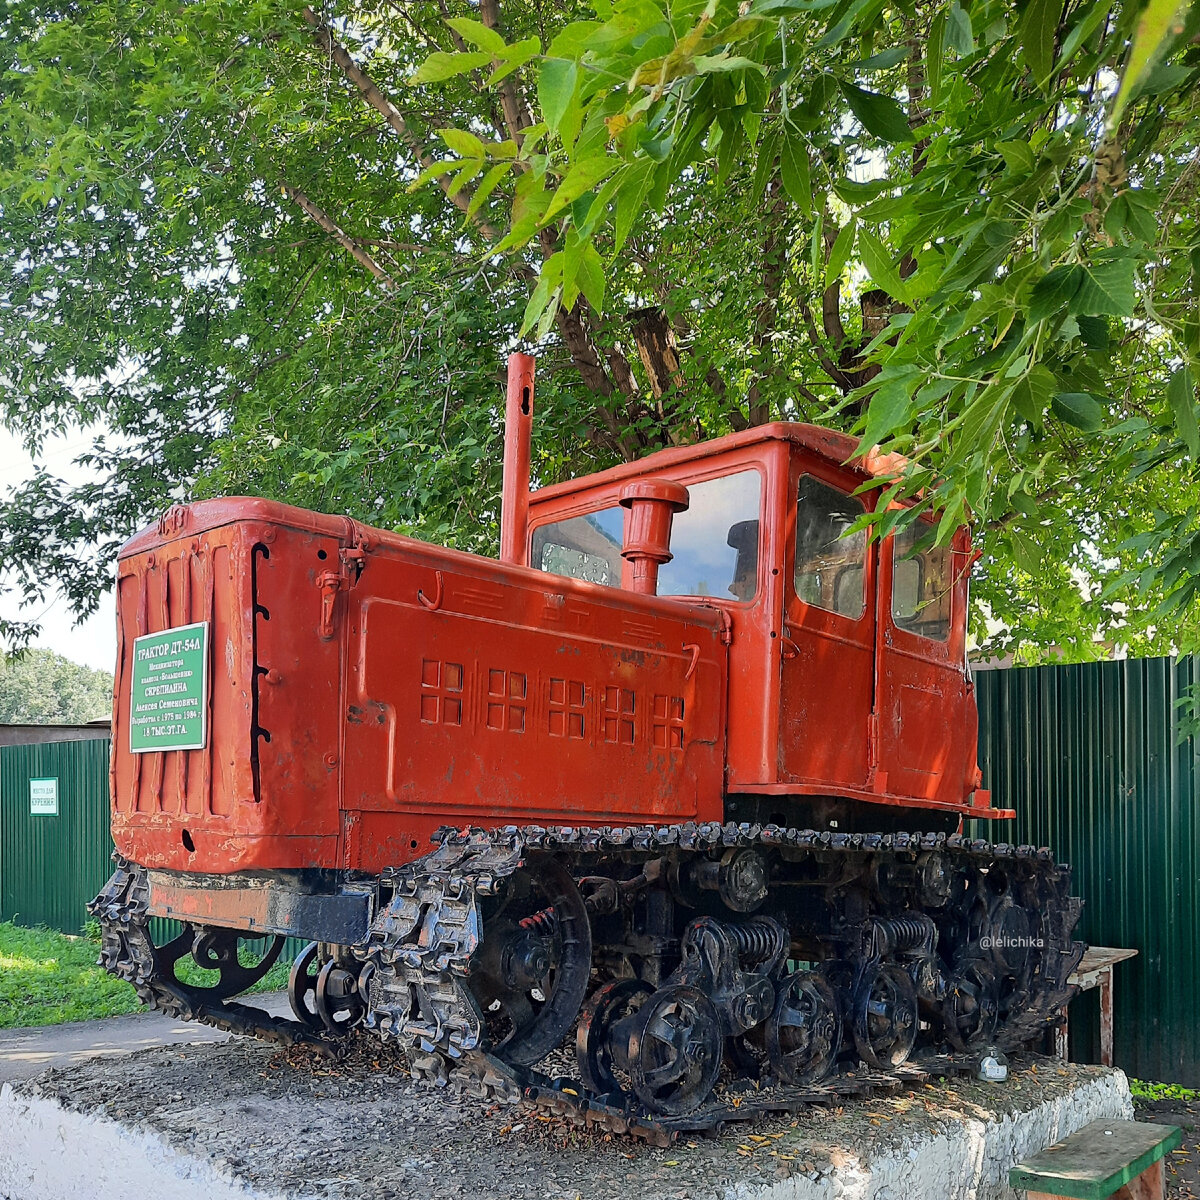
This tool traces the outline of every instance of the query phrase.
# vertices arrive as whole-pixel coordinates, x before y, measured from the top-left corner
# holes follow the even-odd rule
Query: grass
[[[55,1024],[108,1017],[136,1011],[142,1008],[131,985],[110,975],[96,964],[99,951],[98,925],[91,921],[83,936],[70,936],[44,928],[27,928],[0,921],[0,1028],[13,1028]],[[202,971],[189,958],[179,971],[184,982],[202,986],[217,980],[216,972]],[[278,962],[252,991],[275,990],[286,986],[288,967]]]
[[[1200,1099],[1200,1090],[1188,1088],[1182,1085],[1140,1080],[1131,1077],[1129,1081],[1131,1094],[1137,1100],[1145,1102],[1173,1100],[1189,1103]]]

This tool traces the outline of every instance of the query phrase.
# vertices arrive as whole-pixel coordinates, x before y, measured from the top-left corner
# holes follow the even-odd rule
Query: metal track
[[[578,1123],[667,1144],[681,1133],[714,1132],[731,1122],[908,1087],[929,1078],[974,1069],[976,1055],[917,1052],[906,1064],[887,1072],[866,1069],[837,1075],[813,1087],[758,1087],[743,1080],[736,1089],[720,1089],[696,1111],[677,1117],[650,1116],[622,1094],[590,1095],[578,1081],[511,1067],[486,1052],[485,1022],[467,983],[472,958],[484,935],[479,902],[496,894],[534,851],[566,858],[615,854],[630,862],[662,855],[748,847],[852,856],[862,862],[937,850],[959,865],[975,867],[1018,861],[1036,875],[1044,901],[1037,967],[993,1044],[1002,1049],[1016,1049],[1055,1024],[1074,990],[1065,982],[1084,949],[1070,938],[1082,904],[1069,894],[1070,869],[1056,864],[1051,851],[940,834],[849,834],[753,825],[711,824],[612,828],[509,826],[490,830],[442,828],[433,852],[383,874],[380,891],[391,898],[378,911],[366,942],[353,952],[371,964],[366,1025],[407,1048],[415,1076],[440,1085],[449,1083],[482,1097],[530,1103]],[[278,1042],[334,1045],[299,1022],[280,1020],[243,1004],[202,1002],[187,989],[159,975],[147,928],[145,871],[123,862],[105,890],[89,908],[105,928],[101,964],[133,984],[143,1002],[170,1014]]]

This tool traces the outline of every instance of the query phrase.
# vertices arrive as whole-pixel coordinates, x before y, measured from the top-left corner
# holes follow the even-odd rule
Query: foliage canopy
[[[82,724],[111,716],[113,679],[111,673],[82,666],[52,651],[34,649],[10,658],[0,657],[0,723],[57,724]]]
[[[1090,657],[1116,641],[1146,653],[1200,644],[1196,376],[1200,346],[1196,115],[1200,14],[1174,5],[1015,0],[666,0],[500,5],[500,0],[331,4],[320,12],[282,0],[101,0],[76,7],[23,1],[0,16],[11,56],[0,99],[0,198],[8,237],[0,252],[0,371],[4,420],[34,449],[65,423],[95,420],[104,431],[90,460],[104,481],[73,490],[46,471],[2,502],[0,544],[10,583],[31,596],[57,580],[81,610],[105,581],[116,542],[175,495],[257,491],[479,549],[494,539],[502,356],[519,335],[536,345],[540,360],[535,476],[546,483],[655,448],[782,417],[838,424],[916,460],[894,491],[944,512],[943,529],[970,514],[980,547],[978,631],[990,613],[994,648]],[[871,516],[886,531],[896,509]]]

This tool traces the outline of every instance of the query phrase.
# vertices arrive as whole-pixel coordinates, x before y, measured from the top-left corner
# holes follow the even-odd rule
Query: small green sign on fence
[[[58,778],[30,778],[29,783],[30,815],[58,815]]]
[[[129,716],[131,753],[200,749],[207,744],[209,622],[200,622],[137,638],[134,642]]]

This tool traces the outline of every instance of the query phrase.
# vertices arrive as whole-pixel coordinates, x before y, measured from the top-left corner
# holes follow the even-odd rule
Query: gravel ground
[[[1185,1103],[1178,1100],[1142,1101],[1135,1098],[1136,1119],[1179,1126],[1183,1132],[1183,1140],[1179,1148],[1167,1156],[1166,1178],[1167,1182],[1167,1200],[1200,1200],[1200,1101]]]
[[[398,1053],[365,1039],[344,1064],[245,1040],[230,1043],[159,1048],[112,1060],[58,1068],[16,1086],[21,1094],[54,1099],[67,1107],[149,1126],[183,1152],[229,1164],[237,1175],[256,1187],[333,1200],[384,1200],[416,1194],[436,1200],[464,1197],[495,1200],[535,1197],[551,1200],[724,1200],[735,1191],[803,1173],[814,1179],[857,1158],[873,1157],[964,1117],[984,1119],[1030,1108],[1104,1072],[1101,1068],[1062,1064],[1033,1056],[1016,1056],[1009,1082],[995,1086],[964,1079],[927,1084],[908,1092],[735,1128],[719,1138],[694,1138],[660,1150],[613,1135],[586,1132],[523,1107],[490,1105],[411,1082]]]

